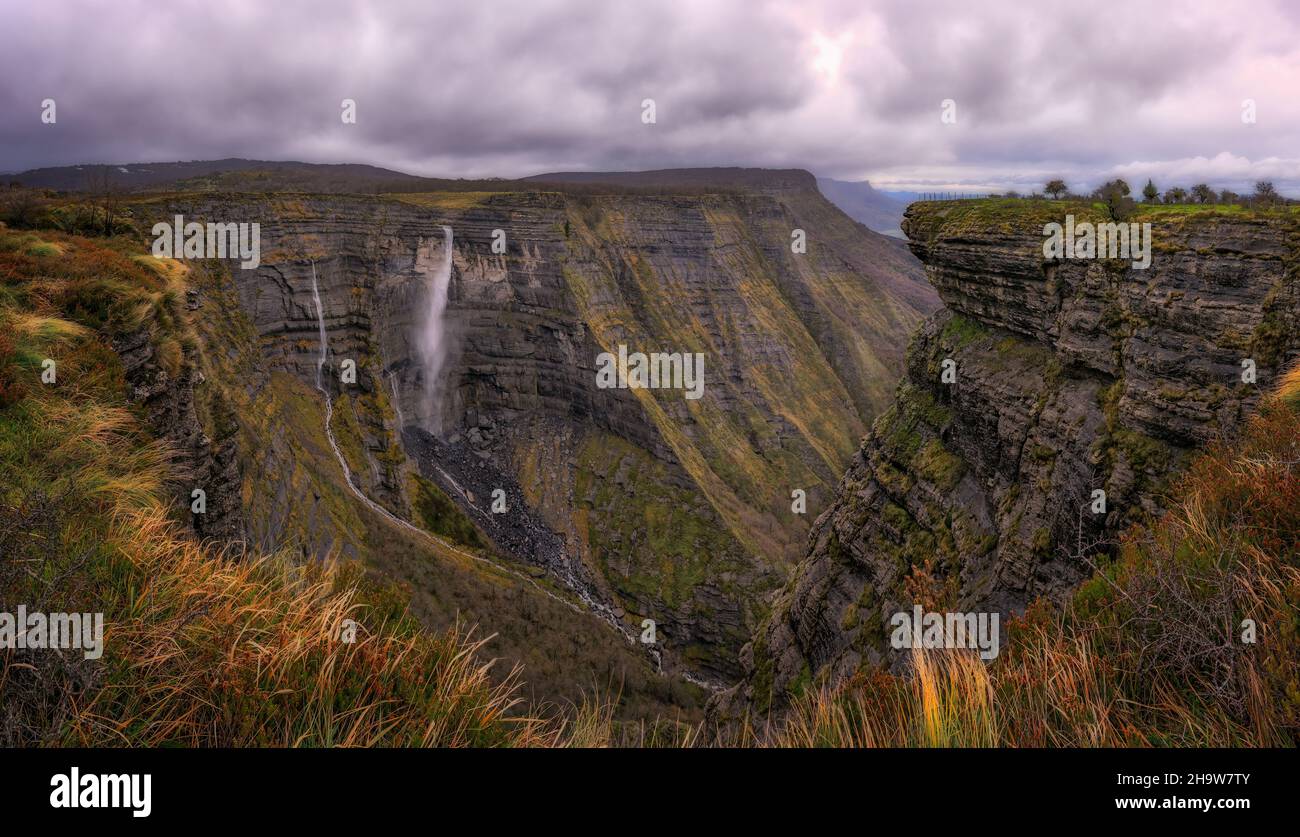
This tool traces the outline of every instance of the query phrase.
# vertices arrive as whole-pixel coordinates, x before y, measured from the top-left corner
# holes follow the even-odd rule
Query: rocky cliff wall
[[[1060,596],[1091,572],[1121,528],[1160,512],[1162,490],[1196,446],[1232,432],[1300,349],[1300,226],[1293,212],[1144,210],[1134,221],[1152,224],[1153,262],[1142,271],[1123,260],[1051,260],[1043,257],[1043,225],[1074,212],[1079,221],[1102,221],[1087,204],[1015,201],[912,204],[903,226],[945,306],[914,335],[894,405],[878,418],[839,486],[836,500],[814,525],[807,556],[777,598],[772,614],[743,654],[746,678],[717,703],[723,714],[775,707],[819,679],[838,680],[889,658],[888,617],[917,603],[938,610],[1018,612],[1036,596]],[[1256,382],[1243,382],[1244,360],[1255,363]],[[1105,510],[1094,511],[1097,489],[1105,492]]]

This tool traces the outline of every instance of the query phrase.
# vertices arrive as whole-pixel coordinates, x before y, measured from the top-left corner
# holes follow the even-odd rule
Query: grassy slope
[[[914,240],[932,240],[940,227],[945,238],[959,238],[965,229],[983,236],[994,232],[1015,233],[1049,222],[1061,222],[1066,214],[1074,215],[1077,223],[1087,222],[1096,223],[1110,220],[1102,203],[1078,198],[1055,200],[1043,199],[992,198],[988,199],[931,202],[943,211],[925,213],[915,216],[930,225],[917,224],[908,235]],[[1168,204],[1143,204],[1135,205],[1132,215],[1124,220],[1129,223],[1160,222],[1169,223],[1195,216],[1199,218],[1227,217],[1231,218],[1268,216],[1293,217],[1300,215],[1300,206],[1282,205],[1267,208],[1232,205]]]
[[[634,390],[647,413],[737,539],[752,553],[771,560],[791,559],[801,551],[807,522],[790,514],[790,491],[797,487],[819,495],[832,490],[874,410],[882,405],[895,380],[880,358],[888,350],[901,355],[902,339],[921,318],[890,288],[874,285],[833,256],[773,257],[761,242],[788,242],[794,216],[770,222],[748,218],[749,204],[743,196],[708,196],[673,212],[700,213],[713,235],[708,277],[687,277],[678,261],[642,240],[642,227],[658,222],[653,200],[631,206],[615,198],[595,198],[574,204],[569,215],[575,241],[569,247],[584,260],[564,271],[585,320],[602,346],[612,351],[619,344],[704,352],[714,365],[706,368],[707,386],[736,390],[729,402],[711,396],[688,402],[676,391]],[[818,313],[846,349],[852,377],[840,377],[837,357],[829,357],[790,300],[779,278],[783,272],[796,274],[809,290]],[[752,405],[757,401],[793,429],[792,438],[780,438],[773,427]],[[717,286],[738,291],[736,297],[690,290],[716,282],[719,275],[730,277]],[[809,228],[845,234],[826,219],[812,218]],[[755,223],[770,223],[774,229],[756,238]],[[771,353],[779,354],[785,374],[775,374]],[[730,370],[744,370],[744,381],[728,380]],[[708,308],[709,321],[699,316],[701,308]]]
[[[815,193],[796,191],[768,195],[730,193],[642,196],[592,195],[566,198],[564,275],[583,319],[603,348],[698,351],[705,353],[707,394],[695,402],[674,391],[637,390],[633,394],[699,489],[695,496],[664,485],[649,461],[598,433],[574,443],[563,468],[542,440],[521,452],[520,461],[553,463],[523,476],[525,484],[558,473],[563,482],[539,495],[574,496],[573,536],[613,585],[628,611],[648,610],[715,624],[703,630],[738,648],[766,612],[766,594],[803,550],[807,528],[829,498],[869,419],[888,402],[907,336],[936,300],[909,256],[890,244],[864,246],[865,231]],[[692,603],[708,599],[737,604],[739,613],[719,616]],[[792,254],[789,242],[794,228],[807,228],[808,253]],[[807,514],[792,513],[791,491],[807,491]],[[684,649],[687,656],[718,653],[703,644]],[[723,524],[693,512],[703,501]],[[624,514],[629,505],[646,513]]]

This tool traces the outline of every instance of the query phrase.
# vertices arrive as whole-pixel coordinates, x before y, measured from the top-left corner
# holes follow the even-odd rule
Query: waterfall
[[[323,397],[325,405],[325,417],[324,428],[327,440],[342,470],[346,483],[352,494],[373,511],[401,527],[425,537],[454,552],[489,563],[482,559],[459,550],[439,538],[416,527],[376,503],[363,493],[353,481],[351,470],[338,445],[332,430],[333,405],[331,396],[322,376],[328,353],[328,342],[314,261],[312,261],[312,288],[318,324],[320,351],[317,363],[316,386]]]
[[[325,385],[323,370],[328,358],[329,346],[314,260],[311,264],[312,290],[318,327],[320,349],[316,369],[316,387],[323,397],[325,406],[324,429],[327,441],[342,471],[347,488],[365,506],[389,522],[454,554],[506,573],[551,599],[578,613],[589,612],[613,626],[633,648],[639,647],[635,635],[613,612],[610,607],[570,580],[569,591],[577,598],[578,603],[562,597],[544,587],[536,580],[504,564],[459,548],[433,533],[417,527],[370,499],[353,481],[352,472],[332,432],[333,406],[329,388]],[[440,349],[442,338],[442,314],[445,309],[451,265],[451,229],[443,226],[445,247],[442,269],[436,276],[429,310],[430,318],[421,338],[433,334],[427,345]],[[657,650],[649,650],[649,654],[662,674],[662,661]],[[422,350],[422,357],[432,357],[435,368],[440,368],[442,362],[440,351],[426,356]],[[451,484],[463,491],[446,473],[442,472]],[[426,360],[426,375],[430,363]],[[421,349],[426,345],[422,338]]]
[[[312,289],[318,324],[320,351],[316,369],[316,388],[325,395],[327,406],[330,406],[330,399],[322,384],[322,371],[327,359],[328,343],[324,321],[323,308],[320,297],[314,262],[312,260]]]
[[[324,320],[323,308],[319,292],[314,260],[312,263],[312,288],[317,317],[320,348],[316,371],[316,386],[323,396],[325,404],[325,431],[327,440],[342,469],[347,486],[355,496],[373,510],[390,517],[391,515],[372,501],[354,485],[350,468],[337,443],[332,430],[332,416],[333,412],[332,399],[328,390],[325,386],[322,376],[328,353],[328,343]]]
[[[396,413],[397,425],[397,430],[400,438],[401,431],[405,426],[405,422],[401,408],[400,398],[397,383],[397,374],[396,370],[391,370],[388,376],[392,397],[392,404]]]
[[[416,351],[420,359],[424,375],[426,419],[426,430],[439,436],[441,429],[440,390],[439,378],[445,364],[447,353],[444,317],[447,305],[453,254],[453,232],[450,226],[443,226],[443,249],[441,262],[433,273],[428,291],[427,303],[415,342]]]

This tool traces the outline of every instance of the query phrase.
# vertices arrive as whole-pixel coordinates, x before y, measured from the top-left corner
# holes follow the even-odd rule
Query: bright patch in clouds
[[[816,33],[813,37],[813,43],[816,54],[812,67],[814,71],[833,81],[838,77],[843,57],[844,48],[839,41],[830,38],[820,33]]]

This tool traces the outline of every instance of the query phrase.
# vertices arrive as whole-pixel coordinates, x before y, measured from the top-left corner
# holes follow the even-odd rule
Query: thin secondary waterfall
[[[397,382],[397,374],[395,370],[387,376],[389,380],[392,397],[392,403],[396,414],[397,422],[397,429],[400,435],[401,430],[405,427],[405,420],[401,408],[400,397]]]
[[[332,399],[323,381],[323,370],[328,354],[328,343],[324,320],[323,308],[319,292],[314,260],[312,266],[312,288],[317,317],[320,348],[316,372],[316,386],[323,396],[325,404],[325,431],[328,442],[342,468],[347,486],[358,499],[374,510],[391,518],[390,514],[372,501],[353,484],[350,468],[337,443],[332,431]]]
[[[448,300],[453,251],[453,232],[451,227],[443,226],[443,249],[441,262],[433,273],[428,293],[427,303],[414,344],[422,365],[425,387],[426,429],[436,435],[441,432],[440,377],[447,357],[446,334],[444,318]]]

